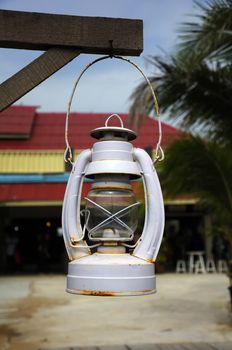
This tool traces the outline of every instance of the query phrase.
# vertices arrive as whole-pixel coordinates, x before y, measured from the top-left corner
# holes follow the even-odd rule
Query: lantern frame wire
[[[108,221],[113,220],[115,221],[125,228],[131,232],[130,239],[133,239],[134,236],[133,231],[129,226],[120,219],[117,215],[121,214],[128,210],[129,210],[134,207],[140,205],[140,202],[137,202],[130,205],[122,209],[115,213],[112,213],[100,205],[86,197],[84,198],[88,201],[89,201],[96,206],[105,213],[110,216],[104,220],[91,229],[88,233],[89,237],[91,240],[95,240],[93,236],[92,235],[95,231],[107,223]],[[128,241],[128,237],[126,240]]]
[[[85,246],[79,245],[77,246],[78,243],[83,240],[85,236],[88,223],[90,216],[90,211],[86,209],[84,209],[80,211],[80,215],[82,216],[85,215],[85,223],[83,228],[83,232],[82,236],[78,239],[76,239],[72,238],[70,242],[71,246],[76,248],[77,247],[82,248],[86,248],[86,245]],[[87,246],[89,248],[93,248],[98,247],[102,244],[100,243],[92,245],[90,245]]]
[[[125,228],[132,232],[133,232],[130,227],[117,217],[117,214],[118,214],[122,211],[117,212],[117,213],[113,214],[102,206],[88,198],[89,197],[85,197],[85,201],[86,200],[97,207],[102,211],[108,215],[109,215],[109,217],[97,225],[89,231],[90,234],[93,230],[93,232],[104,224],[108,221],[112,219],[118,223]],[[123,211],[127,209],[128,208],[129,210],[129,207],[127,207],[123,209]],[[131,206],[133,206],[138,203],[135,203]]]
[[[155,158],[152,164],[154,164],[158,161],[164,161],[164,152],[161,145],[162,141],[162,126],[161,122],[159,106],[157,98],[152,84],[149,79],[138,65],[134,62],[125,57],[116,55],[108,55],[96,59],[88,64],[81,72],[74,84],[68,104],[66,115],[65,126],[65,138],[66,148],[64,154],[64,161],[70,163],[73,167],[73,156],[70,144],[68,138],[69,118],[72,102],[77,86],[81,78],[86,71],[93,65],[102,60],[115,58],[126,62],[130,64],[136,68],[142,75],[146,81],[150,89],[153,98],[154,108],[155,112],[157,116],[158,126],[158,139],[155,150]],[[106,124],[112,116],[118,114],[113,114],[107,119]]]

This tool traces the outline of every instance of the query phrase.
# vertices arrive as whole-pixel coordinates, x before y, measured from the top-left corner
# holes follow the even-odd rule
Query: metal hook
[[[110,51],[109,56],[111,59],[114,57],[113,50],[113,40],[111,40],[113,39],[109,40],[110,47]]]
[[[157,162],[160,162],[164,160],[165,156],[164,157],[164,152],[160,144],[157,144],[156,150],[155,153],[155,158],[153,162],[154,166]]]

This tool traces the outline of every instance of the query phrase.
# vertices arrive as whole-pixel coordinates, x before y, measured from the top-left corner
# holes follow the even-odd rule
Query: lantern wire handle
[[[160,118],[160,112],[157,98],[153,87],[149,79],[138,65],[132,61],[127,58],[120,56],[111,55],[107,55],[94,60],[87,65],[82,71],[75,82],[71,94],[68,104],[66,115],[65,128],[65,138],[66,148],[64,154],[64,158],[65,162],[70,162],[73,167],[73,157],[71,148],[69,142],[68,138],[69,116],[74,95],[75,91],[80,80],[83,75],[91,66],[100,61],[110,58],[114,58],[122,60],[127,62],[136,68],[142,75],[146,81],[151,91],[153,99],[154,105],[154,109],[157,117],[158,125],[158,140],[156,145],[155,154],[154,165],[158,161],[162,161],[164,158],[164,152],[161,146],[162,140],[162,126]],[[107,119],[106,123],[108,123],[109,119],[114,116],[118,116],[121,121],[121,118],[117,114],[113,114]],[[123,125],[123,123],[120,124]]]
[[[123,122],[121,118],[118,114],[114,113],[115,114],[110,115],[105,122],[105,127],[108,127],[108,123],[111,118],[116,117],[117,117],[120,123],[122,129],[123,127],[124,129],[124,125]]]

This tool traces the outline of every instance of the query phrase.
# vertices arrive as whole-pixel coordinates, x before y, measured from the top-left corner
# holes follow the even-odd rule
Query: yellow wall
[[[65,166],[63,158],[63,151],[0,151],[0,173],[9,173],[13,174],[22,173],[59,173],[65,171]]]

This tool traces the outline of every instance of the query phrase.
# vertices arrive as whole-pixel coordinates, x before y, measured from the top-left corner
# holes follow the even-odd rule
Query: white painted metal
[[[137,135],[135,132],[129,129],[120,127],[102,127],[95,129],[91,132],[91,136],[97,139],[102,139],[102,135],[108,131],[108,135],[109,134],[109,131],[114,134],[114,138],[118,137],[118,140],[131,141],[135,139],[136,139]],[[104,140],[109,139],[110,136],[107,135],[107,136],[104,137]],[[112,140],[112,136],[110,139]]]
[[[155,170],[151,159],[147,153],[144,150],[136,148],[138,149],[134,149],[134,155],[135,159],[140,166],[144,184],[146,207],[145,222],[141,240],[135,249],[133,255],[149,261],[155,261],[161,242],[163,234],[164,226],[164,207],[162,194],[160,185],[158,177]]]
[[[80,221],[80,199],[83,180],[84,175],[86,166],[90,162],[91,158],[91,150],[86,150],[81,153],[73,166],[66,189],[63,205],[62,212],[62,221],[63,233],[66,249],[70,260],[77,259],[83,256],[90,254],[89,248],[78,248],[78,246],[84,246],[87,244],[82,240],[83,234],[82,229]],[[71,238],[74,238],[77,242],[79,239],[78,245],[75,247],[70,246]]]
[[[93,150],[92,161],[111,160],[117,160],[133,162],[134,161],[133,156],[133,146],[130,142],[122,141],[98,141],[100,142],[96,142],[93,146]]]
[[[126,161],[114,160],[103,160],[105,161],[101,161],[91,162],[88,167],[86,174],[87,177],[93,176],[95,174],[113,174],[111,173],[120,174],[129,174],[133,175],[134,173],[137,177],[141,174],[139,174],[137,164],[132,162],[128,163]]]
[[[137,164],[133,158],[133,146],[129,142],[121,141],[101,141],[93,144],[92,155],[92,161],[88,165],[86,169],[86,176],[90,176],[96,174],[107,174],[111,173],[116,174],[130,174],[136,177],[140,177],[140,170]]]
[[[71,293],[88,295],[109,296],[142,295],[155,293],[156,290],[156,286],[154,270],[154,264],[145,261],[129,254],[103,254],[95,253],[95,254],[73,261],[69,264],[69,268],[67,282],[67,291]]]

